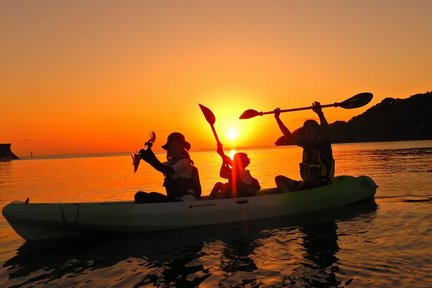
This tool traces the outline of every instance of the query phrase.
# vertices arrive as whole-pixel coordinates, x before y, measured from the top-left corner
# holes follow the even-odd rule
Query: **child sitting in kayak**
[[[211,192],[209,198],[214,199],[231,198],[242,197],[255,196],[260,189],[261,188],[257,179],[253,178],[250,173],[246,168],[249,165],[250,161],[246,153],[236,153],[232,160],[224,153],[222,145],[219,142],[217,152],[222,158],[222,165],[220,171],[220,177],[228,179],[228,183],[217,182]]]
[[[191,147],[190,143],[186,141],[184,135],[178,132],[173,132],[168,136],[167,143],[161,147],[167,151],[167,162],[161,163],[157,158],[151,149],[151,145],[146,149],[141,149],[138,155],[142,159],[148,163],[165,176],[164,183],[167,195],[155,192],[144,192],[140,191],[135,194],[135,203],[142,203],[168,202],[179,201],[191,201],[198,200],[201,194],[201,187],[197,168],[193,164],[188,151]]]

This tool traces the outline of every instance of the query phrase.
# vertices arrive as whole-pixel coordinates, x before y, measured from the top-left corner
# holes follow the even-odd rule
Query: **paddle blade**
[[[363,106],[367,104],[372,100],[373,96],[373,94],[368,92],[364,92],[356,95],[340,103],[337,103],[337,107],[341,107],[345,109],[349,109],[358,108]]]
[[[208,108],[201,104],[199,104],[200,107],[207,121],[210,125],[214,125],[214,124],[216,120],[215,116],[212,111]]]
[[[259,112],[253,109],[249,109],[245,111],[240,115],[239,119],[249,119],[257,116],[262,115],[261,112]]]
[[[152,141],[150,142],[154,143],[156,139],[156,133],[153,131],[151,131],[149,141]]]
[[[132,155],[131,153],[132,163],[132,164],[134,168],[134,172],[135,174],[139,166],[140,162],[140,158],[139,154],[135,153],[133,153]]]

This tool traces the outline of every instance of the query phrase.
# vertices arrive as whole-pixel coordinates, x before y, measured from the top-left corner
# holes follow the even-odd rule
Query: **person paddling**
[[[142,203],[166,202],[181,201],[190,201],[199,200],[201,193],[201,186],[198,171],[188,152],[191,148],[191,144],[185,140],[185,136],[181,133],[177,132],[172,132],[167,139],[167,143],[161,147],[167,151],[167,162],[161,163],[151,149],[151,146],[146,149],[141,149],[138,154],[140,158],[148,163],[154,168],[165,175],[163,186],[166,188],[166,195],[160,193],[152,192],[151,193],[140,191],[135,194],[135,203]]]
[[[222,165],[220,171],[220,177],[228,179],[228,183],[217,182],[211,192],[209,198],[212,199],[231,198],[255,196],[260,189],[261,188],[258,180],[251,176],[250,172],[245,168],[251,163],[246,153],[239,152],[234,155],[233,160],[224,153],[222,144],[219,141],[218,145],[217,152],[222,158]]]
[[[274,115],[278,125],[287,140],[292,141],[297,145],[303,148],[303,158],[300,164],[300,172],[302,181],[297,181],[281,175],[275,177],[275,181],[278,188],[283,192],[309,189],[331,183],[331,179],[334,175],[335,166],[332,151],[328,130],[328,123],[323,113],[319,102],[314,102],[311,109],[317,114],[320,120],[320,124],[314,120],[308,120],[304,122],[303,126],[291,133],[289,129],[284,125],[280,118],[280,114],[281,110],[278,108],[274,110]]]

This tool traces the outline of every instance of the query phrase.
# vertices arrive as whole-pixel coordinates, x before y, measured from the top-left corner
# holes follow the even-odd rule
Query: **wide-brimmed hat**
[[[190,150],[191,146],[191,144],[185,140],[185,136],[181,133],[177,132],[172,132],[167,138],[167,143],[162,146],[163,149],[168,150],[169,145],[174,142],[177,142],[183,144],[185,150]]]

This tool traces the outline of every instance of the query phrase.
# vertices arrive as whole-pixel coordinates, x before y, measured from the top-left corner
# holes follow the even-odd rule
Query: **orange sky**
[[[329,121],[348,120],[387,97],[403,98],[432,89],[432,72],[432,1],[241,1],[0,1],[0,122],[0,143],[11,142],[15,153],[23,157],[32,151],[35,155],[132,151],[142,145],[152,129],[158,134],[157,149],[164,143],[169,132],[182,131],[195,149],[215,147],[211,131],[199,108],[200,103],[212,109],[216,116],[216,128],[225,146],[272,145],[280,135],[272,115],[247,120],[237,120],[244,109],[268,110],[308,106],[316,99],[325,104],[341,101],[359,92],[370,91],[376,96],[367,107],[351,110],[329,108],[324,111]],[[288,127],[295,129],[306,119],[314,116],[312,111],[289,113],[282,116]],[[236,129],[240,136],[233,142],[226,135],[229,129]]]

